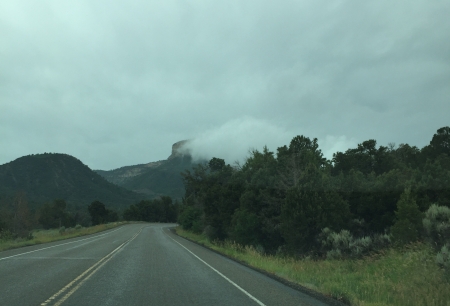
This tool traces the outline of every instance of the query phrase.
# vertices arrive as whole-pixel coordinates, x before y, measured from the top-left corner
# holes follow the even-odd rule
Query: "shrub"
[[[79,230],[83,227],[79,224],[77,224],[75,227],[76,230]]]
[[[447,244],[443,246],[436,256],[436,262],[439,266],[445,270],[445,274],[448,279],[450,280],[450,244]]]
[[[328,228],[324,228],[319,236],[324,251],[328,259],[339,259],[345,257],[350,257],[357,258],[374,251],[379,250],[389,245],[390,241],[390,237],[385,234],[383,235],[377,234],[371,237],[367,236],[359,238],[354,238],[352,234],[347,230],[342,230],[338,233],[332,231]]]
[[[366,253],[373,248],[373,240],[369,237],[365,236],[367,237],[362,237],[358,239],[354,239],[349,245],[350,253],[353,257],[359,257]]]
[[[207,225],[204,229],[202,234],[206,236],[210,242],[216,239],[217,237],[217,232],[218,232],[216,228],[210,225]]]
[[[230,238],[240,244],[245,245],[251,245],[256,246],[260,240],[260,231],[261,225],[256,214],[248,211],[247,210],[237,209],[234,214],[232,218],[231,223],[232,224],[230,234]]]
[[[427,236],[435,248],[438,250],[446,244],[450,243],[450,208],[443,206],[439,206],[433,203],[425,213],[425,217],[422,222]]]
[[[379,250],[387,247],[391,243],[391,239],[390,235],[386,234],[375,234],[374,236],[373,234],[372,244],[373,242],[372,248],[375,250]]]
[[[192,228],[191,228],[194,233],[198,234],[202,233],[203,230],[205,226],[203,220],[201,219],[197,220],[194,220],[192,223]]]
[[[67,229],[63,226],[62,225],[59,229],[59,233],[62,234],[64,234],[66,230]]]
[[[12,240],[14,237],[14,235],[8,230],[4,230],[0,231],[0,240],[4,240],[4,241],[8,240]]]
[[[200,223],[202,211],[198,208],[190,206],[185,206],[180,213],[178,218],[178,222],[185,230],[189,230],[193,228],[195,225],[195,230],[197,233],[202,231],[203,230],[201,222]]]

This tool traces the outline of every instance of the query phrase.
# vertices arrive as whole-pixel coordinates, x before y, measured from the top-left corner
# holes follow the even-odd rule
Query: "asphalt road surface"
[[[44,306],[57,305],[202,305],[208,306],[231,305],[326,305],[321,302],[255,271],[175,235],[169,231],[171,224],[134,224],[124,226],[101,233],[68,240],[0,252],[0,305],[40,305]]]

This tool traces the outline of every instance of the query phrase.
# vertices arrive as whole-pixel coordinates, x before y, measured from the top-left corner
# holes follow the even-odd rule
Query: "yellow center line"
[[[54,306],[58,306],[62,304],[69,297],[80,288],[82,284],[94,274],[105,264],[112,258],[114,254],[118,252],[121,249],[128,243],[135,239],[139,235],[143,228],[141,228],[138,233],[137,233],[131,238],[123,243],[115,249],[101,259],[73,280],[60,290],[57,292],[44,302],[39,305],[46,306],[50,303],[54,301],[55,302]],[[73,286],[76,282],[80,282],[76,286],[60,299],[59,301],[55,301],[59,296],[65,292]]]

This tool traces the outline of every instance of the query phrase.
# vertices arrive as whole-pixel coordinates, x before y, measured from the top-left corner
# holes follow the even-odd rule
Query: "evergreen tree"
[[[104,204],[99,201],[94,201],[88,206],[88,210],[90,214],[92,223],[92,225],[96,225],[105,223],[107,222],[108,212]]]
[[[396,221],[391,229],[394,241],[400,244],[404,244],[415,241],[419,238],[420,234],[420,230],[422,226],[422,214],[419,209],[414,197],[411,193],[410,188],[406,188],[402,194],[399,201],[397,202]]]
[[[70,227],[75,225],[74,223],[74,219],[66,210],[67,205],[65,201],[61,199],[57,199],[50,203],[46,203],[41,207],[40,212],[40,216],[38,220],[41,225],[46,229],[53,228],[58,228],[62,226],[66,227]]]

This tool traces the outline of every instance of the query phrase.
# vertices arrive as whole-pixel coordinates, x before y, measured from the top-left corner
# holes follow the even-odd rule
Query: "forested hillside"
[[[110,183],[74,157],[64,154],[58,154],[46,153],[33,155],[25,156],[8,163],[0,166],[0,204],[12,202],[13,198],[19,193],[25,197],[31,207],[39,207],[45,203],[58,199],[64,199],[69,205],[77,205],[81,207],[85,207],[94,200],[99,200],[117,209],[124,208],[136,201],[141,200],[143,196]]]
[[[424,235],[422,220],[426,211],[438,207],[450,207],[450,127],[443,127],[436,132],[428,145],[421,149],[407,144],[378,146],[376,140],[367,140],[344,152],[336,152],[331,160],[325,159],[316,140],[303,136],[294,137],[288,146],[278,147],[275,153],[264,147],[262,151],[254,150],[243,165],[235,167],[228,165],[221,158],[215,158],[184,173],[185,195],[179,217],[179,222],[186,229],[204,233],[211,239],[229,239],[245,245],[253,245],[268,252],[286,251],[296,254],[322,254],[333,247],[339,252],[344,251],[360,253],[367,251],[374,245],[383,245],[390,241],[402,243],[417,240]],[[349,251],[350,245],[355,248]]]

